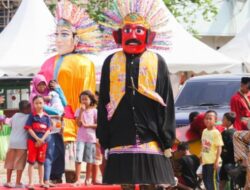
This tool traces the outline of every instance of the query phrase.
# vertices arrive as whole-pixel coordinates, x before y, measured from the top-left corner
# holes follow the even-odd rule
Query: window
[[[29,100],[30,88],[30,83],[31,79],[27,79],[16,79],[0,80],[0,95],[2,95],[5,97],[5,101],[4,104],[0,105],[0,109],[17,109],[20,101],[23,100]]]
[[[234,93],[239,89],[240,85],[240,81],[200,81],[198,82],[190,82],[185,85],[179,96],[176,101],[175,105],[176,107],[189,106],[196,106],[208,104],[212,104],[225,105],[225,106],[229,105],[230,100]]]
[[[1,0],[0,3],[0,33],[10,21],[14,15],[21,1],[19,0]]]

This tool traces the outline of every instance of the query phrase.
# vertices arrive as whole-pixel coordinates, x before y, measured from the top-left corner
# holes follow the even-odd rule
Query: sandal
[[[83,185],[78,181],[79,182],[76,182],[72,185],[75,187],[79,187]]]
[[[100,182],[94,182],[93,185],[104,185]]]
[[[43,188],[48,189],[49,189],[50,185],[51,184],[43,184]]]
[[[35,190],[35,189],[34,185],[28,185],[27,188],[29,190]]]
[[[86,186],[90,186],[92,184],[90,179],[86,180],[85,179],[85,184]]]
[[[3,186],[7,188],[14,188],[16,186],[11,183],[5,183]]]
[[[98,180],[94,181],[93,180],[93,185],[103,185],[102,181]]]
[[[56,187],[56,185],[52,183],[49,183],[49,187]]]
[[[22,184],[17,184],[16,183],[15,188],[17,188],[21,189],[27,187],[25,185],[21,183]]]

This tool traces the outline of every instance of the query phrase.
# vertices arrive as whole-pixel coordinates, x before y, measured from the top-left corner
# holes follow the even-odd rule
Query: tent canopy
[[[234,36],[240,32],[246,23],[246,22],[250,17],[250,0],[213,0],[213,4],[217,7],[218,11],[218,13],[215,17],[210,19],[210,21],[205,21],[203,18],[202,14],[203,10],[197,10],[194,15],[193,19],[195,19],[195,23],[192,26],[192,28],[198,31],[199,35],[204,36]],[[185,25],[185,23],[182,24]]]
[[[246,66],[249,72],[250,70],[250,18],[247,23],[239,34],[238,34],[230,41],[218,50],[222,53],[228,56],[238,60],[246,65]]]
[[[42,0],[23,0],[19,8],[10,23],[0,35],[0,76],[5,74],[13,76],[19,74],[26,75],[36,73],[48,55],[46,53],[51,42],[49,36],[54,32],[55,26],[53,17],[48,9]],[[156,51],[159,53],[165,58],[171,73],[175,73],[179,71],[192,71],[196,73],[204,72],[209,73],[220,72],[218,73],[228,72],[232,72],[236,73],[241,72],[240,62],[227,57],[216,51],[210,48],[195,38],[183,29],[166,7],[165,8],[169,15],[169,28],[172,32],[172,40],[173,46],[171,51],[165,52]],[[113,52],[107,51],[94,56],[90,56],[96,65],[97,75],[100,75],[100,72],[103,62],[108,55]]]
[[[209,47],[194,37],[185,30],[176,20],[166,7],[165,8],[169,15],[169,28],[172,32],[172,48],[169,52],[157,51],[156,52],[163,56],[166,62],[171,73],[176,73],[180,71],[192,71],[196,73],[202,73],[200,72],[211,73],[223,73],[225,72],[238,73],[242,72],[241,63],[239,61],[232,59]],[[95,63],[97,67],[97,71],[100,72],[101,65],[107,56],[117,50],[112,51],[104,52],[98,54],[96,58],[92,57],[92,59]]]
[[[222,73],[226,72],[237,73],[241,72],[240,62],[236,60],[230,58],[220,53],[209,47],[188,33],[176,20],[166,7],[165,7],[169,14],[169,27],[172,31],[172,41],[173,45],[172,50],[166,53],[159,52],[165,59],[168,64],[169,69],[171,73],[175,73],[179,71],[192,71],[196,73],[204,72],[209,73],[213,73],[215,72]]]
[[[54,18],[46,6],[43,0],[22,0],[21,4],[18,9],[11,21],[0,35],[0,76],[7,75],[15,76],[20,74],[23,75],[28,75],[37,72],[42,63],[43,63],[48,55],[48,50],[51,42],[50,35],[54,33],[55,25]]]

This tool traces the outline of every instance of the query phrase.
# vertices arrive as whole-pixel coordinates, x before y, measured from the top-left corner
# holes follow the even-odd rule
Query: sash
[[[131,82],[134,90],[147,97],[159,103],[163,106],[167,106],[161,96],[156,92],[155,93],[158,71],[158,58],[156,54],[149,51],[147,51],[142,54],[140,58],[139,73],[138,84],[138,88],[134,87],[133,80]],[[115,53],[111,60],[110,65],[110,102],[106,106],[108,114],[108,120],[111,119],[121,100],[125,94],[126,84],[126,57],[123,51]]]
[[[240,90],[239,93],[242,97],[248,107],[249,111],[250,109],[250,102],[247,96],[245,96]]]
[[[53,79],[57,81],[58,81],[58,77],[59,71],[64,60],[64,56],[61,56],[57,59],[56,60],[54,68]],[[75,118],[74,113],[74,111],[73,111],[71,106],[70,105],[66,105],[65,107],[64,105],[64,117],[68,119],[73,119]]]
[[[53,79],[57,81],[60,68],[63,62],[64,56],[60,56],[56,61],[55,64],[53,76]]]

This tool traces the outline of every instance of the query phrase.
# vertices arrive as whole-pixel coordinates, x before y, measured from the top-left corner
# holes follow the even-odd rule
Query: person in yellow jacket
[[[65,124],[63,136],[65,146],[66,170],[74,170],[74,153],[76,136],[78,127],[75,122],[74,113],[77,108],[80,107],[79,96],[80,93],[85,90],[91,90],[94,94],[96,85],[95,76],[95,71],[94,64],[87,57],[82,54],[87,53],[93,53],[98,51],[101,44],[100,41],[100,35],[97,24],[92,20],[89,17],[85,10],[67,0],[58,2],[56,10],[56,15],[57,25],[55,35],[55,46],[58,54],[50,58],[42,65],[39,74],[44,75],[47,81],[54,80],[58,81],[59,84],[65,95],[68,104],[65,108],[64,122]],[[52,172],[60,168],[58,161],[58,166],[53,167]]]

